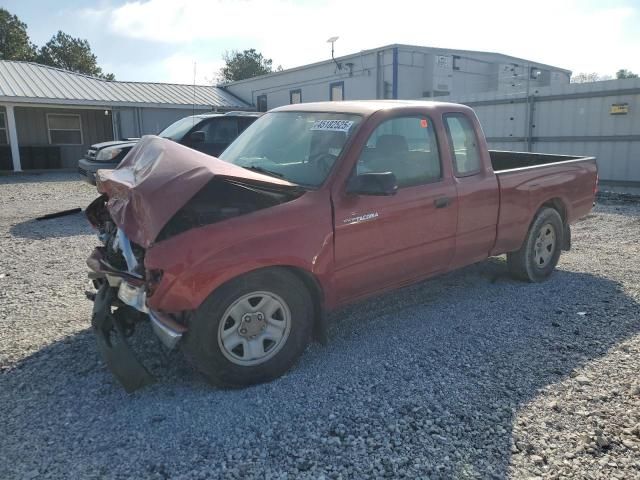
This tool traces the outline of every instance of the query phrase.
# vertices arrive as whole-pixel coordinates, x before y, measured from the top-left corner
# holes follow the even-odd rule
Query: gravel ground
[[[145,362],[159,378],[159,383],[131,395],[124,394],[100,360],[89,327],[91,305],[82,294],[87,287],[85,258],[97,241],[81,214],[37,223],[33,218],[48,212],[87,205],[96,193],[72,174],[51,174],[0,178],[0,478],[179,478],[361,478],[378,477],[439,478],[640,478],[640,245],[640,202],[606,197],[589,217],[574,226],[574,250],[562,256],[558,271],[546,283],[530,285],[508,279],[503,258],[494,259],[333,313],[328,346],[311,345],[296,368],[276,382],[242,390],[223,391],[210,388],[176,353],[165,353],[152,336],[137,343]]]

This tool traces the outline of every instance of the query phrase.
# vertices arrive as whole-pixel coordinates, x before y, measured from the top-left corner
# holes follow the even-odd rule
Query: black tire
[[[183,341],[183,349],[194,366],[214,385],[225,388],[236,388],[270,381],[282,375],[292,367],[303,352],[310,339],[313,325],[314,309],[310,293],[303,283],[292,273],[283,268],[270,268],[249,273],[228,282],[216,290],[200,305],[190,320],[189,329]],[[220,325],[227,310],[238,298],[256,291],[269,292],[278,296],[286,303],[291,315],[288,337],[274,356],[257,365],[239,365],[231,361],[223,352],[218,340],[218,333]]]
[[[553,208],[544,208],[539,211],[531,225],[521,249],[507,254],[508,269],[514,278],[530,282],[541,282],[549,277],[557,265],[564,242],[564,228],[562,219],[559,213]],[[536,254],[536,248],[540,235],[554,229],[555,240],[552,247],[548,251],[549,258],[542,263],[541,256]],[[544,226],[546,232],[541,232]]]

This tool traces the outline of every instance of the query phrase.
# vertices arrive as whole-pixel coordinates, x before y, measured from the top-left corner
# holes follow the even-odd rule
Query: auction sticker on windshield
[[[351,127],[354,123],[354,121],[346,120],[317,120],[312,126],[310,130],[313,131],[330,131],[343,132],[347,133]]]

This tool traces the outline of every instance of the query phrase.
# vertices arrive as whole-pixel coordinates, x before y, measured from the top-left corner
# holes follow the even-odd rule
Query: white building
[[[496,53],[446,49],[395,44],[340,57],[223,85],[224,89],[262,111],[290,103],[349,99],[347,100],[392,98],[409,99],[488,92],[520,92],[537,87],[569,84],[571,71],[532,61]]]

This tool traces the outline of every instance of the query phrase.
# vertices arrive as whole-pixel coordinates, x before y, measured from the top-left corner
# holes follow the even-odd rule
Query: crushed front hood
[[[114,170],[98,170],[96,177],[98,191],[107,195],[108,199],[107,207],[113,220],[126,234],[132,241],[145,248],[149,247],[169,220],[196,194],[215,177],[234,179],[244,183],[288,190],[299,189],[297,185],[234,165],[183,146],[172,141],[155,136],[144,136]]]

